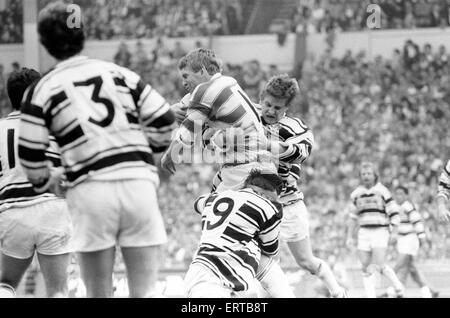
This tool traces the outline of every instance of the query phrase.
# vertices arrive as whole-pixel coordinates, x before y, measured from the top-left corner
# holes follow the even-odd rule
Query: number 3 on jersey
[[[109,99],[100,97],[100,93],[103,85],[103,80],[101,76],[97,76],[82,82],[75,82],[74,85],[76,87],[87,87],[93,85],[94,89],[91,98],[92,101],[99,104],[103,104],[106,108],[107,112],[107,116],[102,120],[98,121],[90,117],[88,122],[90,122],[104,128],[112,124],[115,114],[115,110],[114,105]]]

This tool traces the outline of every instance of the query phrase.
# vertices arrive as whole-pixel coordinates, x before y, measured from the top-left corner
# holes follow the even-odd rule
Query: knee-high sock
[[[289,283],[285,274],[280,267],[279,263],[272,261],[266,266],[258,276],[258,280],[259,280],[263,289],[273,298],[296,298]]]
[[[316,274],[323,282],[329,290],[332,295],[334,295],[338,294],[341,290],[341,288],[336,279],[334,274],[329,265],[325,262],[321,260],[320,263],[321,263],[319,268]]]
[[[375,278],[376,280],[375,273],[363,273],[363,283],[367,298],[376,298],[376,283]]]
[[[404,286],[403,285],[395,273],[393,269],[389,266],[388,265],[384,265],[380,270],[380,273],[387,277],[392,283],[397,291],[401,290],[402,291],[404,290]]]

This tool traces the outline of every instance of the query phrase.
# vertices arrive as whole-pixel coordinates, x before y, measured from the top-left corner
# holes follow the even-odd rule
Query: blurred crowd
[[[22,0],[0,0],[0,44],[21,43],[23,40],[23,13]]]
[[[355,31],[367,29],[367,21],[369,17],[374,11],[367,12],[370,4],[377,4],[381,9],[381,29],[403,29],[434,27],[447,27],[450,23],[450,1],[444,0],[351,0],[298,0],[298,5],[296,11],[291,15],[290,26],[293,31],[306,30],[310,33],[323,32],[328,32],[332,30],[349,31]]]

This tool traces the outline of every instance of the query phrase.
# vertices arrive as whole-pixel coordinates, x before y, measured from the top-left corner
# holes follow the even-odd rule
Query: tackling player
[[[395,271],[401,282],[405,285],[410,273],[412,278],[420,287],[423,298],[431,298],[437,294],[428,287],[423,276],[419,271],[416,264],[416,259],[418,255],[420,246],[423,246],[426,238],[425,229],[422,218],[415,206],[409,199],[409,191],[406,187],[398,186],[395,191],[395,201],[400,207],[400,222],[398,230],[397,248],[398,252],[398,260],[395,269]]]
[[[185,278],[186,293],[189,298],[231,298],[234,294],[247,291],[255,279],[261,254],[271,258],[278,254],[279,246],[278,240],[282,215],[282,207],[277,201],[282,185],[282,180],[275,174],[265,174],[260,171],[254,170],[248,177],[242,190],[237,191],[231,190],[225,191],[220,194],[215,193],[200,197],[195,204],[195,211],[202,215],[202,234],[198,250]]]
[[[439,182],[439,191],[437,197],[437,202],[439,214],[441,218],[447,223],[450,223],[450,212],[447,206],[450,198],[450,159],[440,177]]]
[[[25,91],[31,84],[39,79],[40,75],[36,70],[24,69],[11,73],[7,83],[7,91],[14,110],[9,116],[0,121],[0,248],[2,255],[0,274],[0,298],[13,296],[24,274],[37,253],[40,266],[44,279],[48,297],[68,297],[67,270],[70,261],[72,229],[72,223],[66,202],[50,192],[50,187],[57,186],[58,178],[53,178],[38,190],[28,181],[25,173],[20,165],[18,154],[18,145],[20,118],[20,106]],[[53,141],[50,148],[42,153],[48,160],[55,177],[62,174],[60,158]]]
[[[167,241],[163,220],[159,210],[156,192],[159,182],[153,154],[165,151],[170,142],[172,132],[176,125],[174,115],[166,101],[155,89],[143,83],[139,75],[117,65],[79,55],[84,46],[85,36],[83,26],[70,28],[67,24],[71,12],[65,3],[57,2],[49,5],[40,12],[38,26],[41,43],[59,63],[27,91],[22,111],[19,156],[30,181],[37,186],[46,182],[51,175],[43,150],[47,147],[49,134],[54,135],[61,150],[68,183],[67,199],[74,223],[74,241],[88,297],[112,297],[112,277],[116,246],[120,245],[127,272],[130,297],[145,297],[154,296],[158,262],[160,257],[159,247]]]
[[[184,118],[176,138],[162,159],[162,167],[171,173],[175,173],[175,160],[178,154],[178,149],[190,149],[198,144],[199,139],[203,140],[206,126],[211,137],[210,140],[221,157],[216,159],[221,160],[220,184],[216,190],[219,192],[231,189],[237,190],[242,188],[246,177],[254,168],[260,168],[265,158],[270,165],[270,160],[267,150],[267,142],[260,116],[252,103],[235,79],[221,74],[220,62],[211,50],[203,49],[198,49],[191,52],[181,59],[179,63],[179,70],[184,86],[189,93],[189,102],[184,101],[185,109],[179,109],[181,114],[178,118]],[[272,165],[275,173],[275,167]]]
[[[279,154],[277,158],[278,164],[278,173],[283,180],[283,187],[280,200],[284,207],[284,214],[281,226],[281,237],[287,244],[298,265],[321,279],[330,291],[332,297],[346,297],[346,291],[338,283],[329,265],[324,261],[314,256],[312,251],[309,232],[308,212],[304,202],[304,197],[298,186],[298,181],[301,176],[301,166],[310,157],[314,144],[314,137],[312,132],[300,119],[286,115],[300,92],[297,80],[286,75],[281,75],[271,78],[265,87],[261,95],[261,107],[262,120],[267,132],[270,148],[274,154]],[[264,288],[274,289],[267,285],[277,284],[275,275],[270,275],[271,265],[266,263],[270,260],[263,257],[259,278]]]
[[[379,177],[376,171],[374,163],[369,162],[365,162],[361,165],[360,176],[362,183],[351,195],[351,200],[354,206],[354,210],[350,214],[352,221],[349,228],[347,246],[354,246],[354,237],[356,228],[359,227],[357,248],[359,252],[359,258],[362,264],[363,276],[363,281],[366,292],[367,298],[376,298],[376,292],[375,273],[378,272],[388,278],[393,284],[398,297],[402,297],[404,292],[404,287],[391,267],[386,264],[385,258],[390,238],[390,226],[397,227],[400,221],[399,213],[396,205],[388,189],[378,181]]]

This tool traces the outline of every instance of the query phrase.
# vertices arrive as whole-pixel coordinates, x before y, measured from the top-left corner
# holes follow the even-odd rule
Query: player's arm
[[[395,229],[397,228],[400,223],[400,209],[399,205],[395,202],[390,193],[386,188],[385,195],[384,193],[383,198],[385,202],[385,206],[386,212],[390,220],[390,225]]]
[[[414,227],[414,229],[420,241],[422,242],[424,241],[426,237],[425,228],[422,216],[416,208],[415,206],[411,205],[411,209],[408,214],[409,218],[409,220]]]
[[[211,196],[211,194],[205,194],[196,199],[196,200],[194,203],[194,210],[197,214],[202,215],[203,213],[204,208],[205,208],[207,203]]]
[[[281,207],[271,207],[271,213],[272,217],[266,222],[261,226],[260,232],[258,240],[261,250],[262,254],[269,257],[273,257],[277,255],[279,251],[279,239],[281,223],[282,215]]]
[[[313,133],[309,128],[302,126],[300,129],[299,133],[283,142],[280,142],[279,148],[280,150],[280,160],[284,162],[295,164],[303,164],[310,156],[315,145],[315,141]]]
[[[445,222],[450,223],[450,212],[447,206],[450,198],[450,160],[441,175],[439,181],[439,187],[438,194],[436,200],[438,208],[439,215]]]
[[[196,98],[199,87],[193,93],[189,106],[186,118],[182,123],[177,133],[175,138],[171,143],[168,150],[162,160],[162,167],[173,174],[176,170],[173,156],[178,154],[180,149],[189,149],[193,147],[195,142],[198,137],[202,137],[204,127],[211,109],[210,106],[203,103]],[[198,136],[199,133],[202,136]]]
[[[49,137],[49,132],[46,126],[46,121],[44,113],[43,106],[37,104],[34,94],[34,86],[31,86],[25,93],[21,111],[21,117],[19,133],[19,148],[18,153],[21,164],[30,182],[34,185],[36,189],[43,189],[48,183],[51,178],[51,170],[52,164],[47,155],[47,150],[50,146]]]

